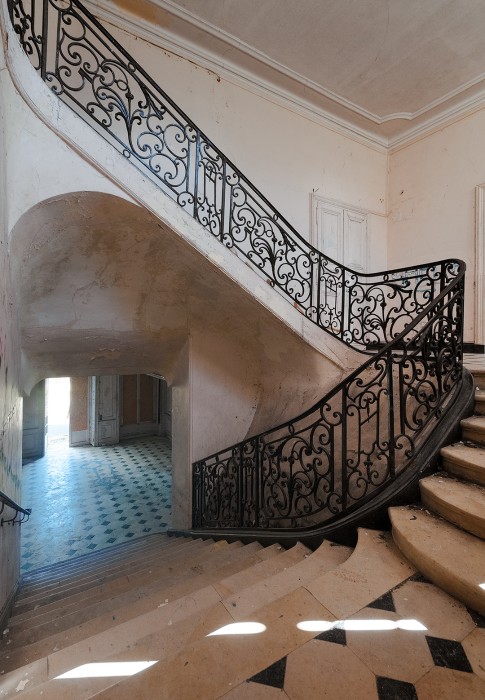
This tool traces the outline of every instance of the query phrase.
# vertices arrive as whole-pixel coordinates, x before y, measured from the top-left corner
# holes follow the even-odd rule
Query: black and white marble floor
[[[22,573],[153,533],[165,531],[171,524],[171,448],[167,438],[152,437],[126,441],[117,445],[94,448],[89,446],[69,448],[65,439],[50,444],[45,457],[24,464],[22,484],[23,490],[22,500],[33,511],[30,520],[22,526],[22,550],[21,569]]]

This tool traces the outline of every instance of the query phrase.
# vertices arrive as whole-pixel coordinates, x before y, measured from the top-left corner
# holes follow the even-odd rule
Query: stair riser
[[[441,457],[441,464],[443,469],[452,475],[480,485],[485,486],[485,466],[482,466],[470,463],[466,464],[462,462],[453,461],[452,459]]]
[[[462,427],[462,434],[463,440],[473,442],[482,446],[485,446],[485,430],[480,430]]]
[[[485,416],[485,397],[480,397],[480,399],[476,398],[475,403],[474,413],[477,415]]]
[[[447,570],[434,563],[422,558],[419,553],[409,542],[393,529],[393,538],[396,544],[401,551],[414,566],[427,578],[445,591],[481,614],[485,616],[485,597],[478,587],[466,585],[459,579],[454,576]]]
[[[472,372],[476,387],[477,387],[481,390],[485,390],[485,373],[474,371],[472,371]]]

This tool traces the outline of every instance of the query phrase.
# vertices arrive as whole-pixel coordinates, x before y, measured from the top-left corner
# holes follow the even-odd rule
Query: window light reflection
[[[355,619],[351,620],[336,621],[332,622],[323,620],[310,620],[297,623],[297,628],[303,631],[314,632],[324,632],[334,628],[342,629],[348,631],[382,631],[398,629],[409,631],[426,631],[427,629],[422,623],[414,619],[404,619],[395,621],[384,619]]]
[[[254,622],[239,622],[226,625],[207,635],[208,636],[233,635],[241,635],[258,634],[264,632],[266,628],[265,624]]]
[[[132,662],[125,661],[121,662],[105,662],[84,664],[56,677],[55,680],[60,679],[97,678],[108,677],[121,677],[132,676],[157,663],[157,661],[146,661]]]
[[[479,584],[479,587],[485,590],[485,583],[481,583],[483,584]]]

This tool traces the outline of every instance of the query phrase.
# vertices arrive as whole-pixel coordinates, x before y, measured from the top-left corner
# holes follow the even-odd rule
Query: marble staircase
[[[480,666],[485,648],[485,620],[416,574],[416,569],[402,556],[389,533],[360,529],[355,550],[326,541],[313,553],[300,543],[287,550],[277,545],[244,544],[153,535],[29,573],[24,578],[9,625],[0,643],[0,698],[56,700],[145,700],[212,700],[219,697],[228,700],[310,700],[323,697],[348,699],[352,694],[365,699],[448,697],[442,688],[449,688],[460,698],[485,696],[485,675]],[[132,663],[151,662],[144,670],[129,677]],[[253,630],[233,625],[254,622],[260,629]]]

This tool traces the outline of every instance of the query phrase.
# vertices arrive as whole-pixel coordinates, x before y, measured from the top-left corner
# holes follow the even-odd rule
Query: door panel
[[[46,419],[46,386],[45,379],[36,385],[32,390],[30,396],[24,398],[23,403],[23,421],[22,444],[22,457],[36,459],[44,456],[45,452]]]
[[[90,441],[93,446],[116,444],[119,442],[119,390],[118,386],[119,382],[118,376],[98,376],[91,377],[90,386]]]

